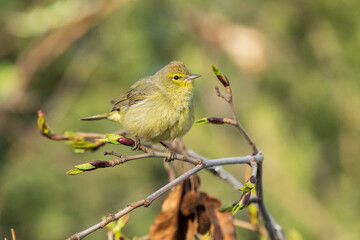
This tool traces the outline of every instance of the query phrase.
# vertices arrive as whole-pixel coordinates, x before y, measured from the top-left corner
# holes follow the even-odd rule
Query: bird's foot
[[[136,136],[136,138],[134,146],[132,148],[133,151],[138,150],[139,150],[141,145],[139,137]]]
[[[167,162],[170,162],[174,160],[176,157],[176,153],[169,148],[170,147],[165,144],[166,143],[160,142],[162,146],[164,146],[169,153],[169,156],[165,158],[166,163]]]
[[[174,160],[175,160],[176,156],[176,153],[172,151],[170,151],[169,154],[169,156],[165,158],[165,162],[170,162]]]

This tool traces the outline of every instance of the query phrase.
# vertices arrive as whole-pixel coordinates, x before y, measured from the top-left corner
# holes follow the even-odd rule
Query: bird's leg
[[[149,154],[153,154],[154,152],[151,148],[151,147],[152,146],[148,147],[140,143],[140,140],[138,136],[135,136],[136,138],[135,142],[132,148],[133,151],[142,151]]]
[[[138,136],[136,136],[136,138],[134,146],[133,145],[132,150],[135,150],[133,151],[138,150],[139,150],[141,145],[140,140]]]
[[[176,153],[169,148],[165,143],[161,142],[159,143],[167,149],[168,152],[169,150],[169,156],[166,158],[165,159],[166,162],[170,162],[174,160],[176,156]]]

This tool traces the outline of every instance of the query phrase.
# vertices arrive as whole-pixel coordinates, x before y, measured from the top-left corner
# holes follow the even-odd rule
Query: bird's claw
[[[133,151],[138,150],[139,150],[141,145],[139,137],[136,136],[136,138],[134,146],[132,148]]]
[[[176,156],[176,153],[172,151],[170,151],[169,154],[169,156],[165,158],[165,162],[170,162],[174,160],[175,160]]]

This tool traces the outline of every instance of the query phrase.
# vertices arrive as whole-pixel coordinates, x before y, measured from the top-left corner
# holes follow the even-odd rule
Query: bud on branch
[[[210,117],[205,117],[207,118],[202,118],[198,120],[195,121],[195,124],[205,124],[209,123],[221,125],[222,124],[236,125],[236,122],[234,120],[227,118]]]
[[[55,134],[50,131],[50,129],[47,124],[45,118],[45,114],[40,110],[38,110],[38,121],[37,119],[38,126],[42,135],[52,140],[60,140],[65,141],[65,143],[73,147],[75,151],[76,152],[81,153],[89,151],[94,151],[105,144],[106,143],[102,142],[95,138],[88,137],[82,136],[76,133],[69,131],[66,132],[62,135]]]
[[[111,167],[115,166],[115,165],[114,161],[106,161],[96,160],[98,161],[94,161],[78,165],[75,166],[75,169],[73,169],[69,170],[66,174],[71,175],[75,175],[88,171],[92,171],[97,169],[98,168],[104,168]]]
[[[134,147],[135,145],[135,141],[129,138],[121,137],[122,138],[118,138],[117,140],[120,144],[128,146],[130,146]]]
[[[224,87],[226,88],[230,86],[230,84],[227,78],[224,74],[220,72],[218,68],[216,66],[212,65],[212,69],[215,74],[220,82],[221,82]]]

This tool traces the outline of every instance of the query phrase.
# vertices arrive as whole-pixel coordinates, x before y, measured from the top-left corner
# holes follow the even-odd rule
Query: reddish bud
[[[223,118],[209,117],[207,118],[208,122],[215,124],[224,124],[224,120]]]
[[[222,84],[225,87],[229,87],[230,85],[230,84],[226,76],[222,73],[221,73],[217,67],[213,65],[212,68],[213,72],[214,72],[218,79]]]
[[[230,85],[228,80],[226,76],[218,75],[217,76],[218,80],[222,83],[224,87],[228,87]]]
[[[96,160],[98,161],[93,161],[88,163],[90,164],[97,168],[103,168],[110,167],[110,162],[108,161],[104,161]]]
[[[135,145],[135,141],[131,139],[127,138],[118,138],[117,141],[122,144],[128,146],[133,146]]]

